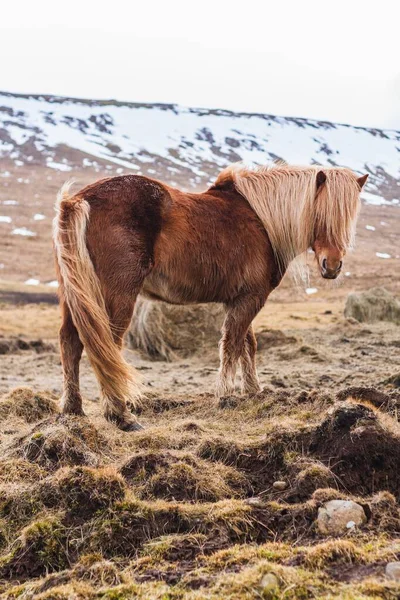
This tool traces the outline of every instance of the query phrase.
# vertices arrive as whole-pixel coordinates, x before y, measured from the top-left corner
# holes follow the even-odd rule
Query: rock
[[[363,507],[355,502],[350,500],[331,500],[322,507],[319,508],[317,522],[320,533],[327,535],[337,535],[346,533],[348,531],[361,526],[368,520]]]
[[[278,491],[284,491],[288,486],[287,482],[283,481],[275,481],[273,484],[273,488]]]
[[[400,303],[393,295],[383,288],[376,287],[364,292],[351,294],[347,297],[344,314],[347,319],[353,318],[360,322],[389,321],[400,324]]]
[[[257,497],[251,497],[245,500],[244,499],[245,504],[258,507],[260,506],[264,506],[265,503],[264,502],[261,498]]]
[[[262,598],[268,598],[272,597],[279,587],[279,581],[277,577],[272,573],[266,573],[263,577],[260,583],[261,592]]]
[[[387,579],[395,581],[400,581],[400,561],[395,561],[397,562],[391,562],[386,565],[385,571],[385,575]]]
[[[224,318],[224,310],[221,304],[202,304],[182,306],[172,305],[159,301],[152,301],[139,296],[136,302],[131,326],[127,336],[127,343],[131,348],[140,350],[147,358],[170,361],[179,358],[185,358],[212,349],[217,355],[219,342],[221,335],[221,329]]]

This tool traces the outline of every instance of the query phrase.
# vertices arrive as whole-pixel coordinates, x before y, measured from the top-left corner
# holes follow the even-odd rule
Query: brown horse
[[[185,193],[146,177],[130,175],[104,179],[86,187],[76,194],[70,196],[68,184],[60,191],[54,227],[54,237],[63,321],[60,336],[64,383],[62,409],[64,413],[83,414],[79,383],[79,363],[84,346],[98,379],[106,417],[126,431],[142,428],[127,407],[127,402],[140,398],[141,390],[135,371],[126,363],[121,354],[123,336],[130,323],[137,294],[176,304],[222,302],[227,310],[220,345],[221,362],[217,388],[219,397],[233,391],[236,366],[240,360],[242,375],[242,392],[247,393],[259,390],[255,361],[256,345],[252,322],[273,289],[277,287],[292,260],[313,248],[323,277],[333,279],[340,273],[344,253],[352,244],[360,201],[358,195],[368,176],[358,177],[346,168],[295,167],[281,164],[255,170],[233,167],[222,172],[212,187],[202,194]]]

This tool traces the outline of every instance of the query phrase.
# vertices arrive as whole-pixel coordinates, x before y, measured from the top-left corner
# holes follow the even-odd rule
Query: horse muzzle
[[[329,267],[328,268],[327,260],[323,259],[320,269],[321,269],[321,274],[323,278],[328,279],[336,279],[340,273],[342,268],[342,261],[339,262],[337,266],[333,268]]]

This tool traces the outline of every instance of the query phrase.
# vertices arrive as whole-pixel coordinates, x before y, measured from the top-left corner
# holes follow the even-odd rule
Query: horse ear
[[[367,180],[369,175],[367,174],[365,174],[357,179],[357,182],[361,190],[365,184]]]
[[[325,183],[326,179],[326,173],[325,175],[324,171],[319,171],[317,174],[316,180],[317,188],[318,189]]]

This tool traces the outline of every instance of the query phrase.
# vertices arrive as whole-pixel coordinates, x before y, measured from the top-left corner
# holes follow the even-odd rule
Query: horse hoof
[[[114,423],[120,430],[128,432],[139,431],[143,430],[144,428],[138,421],[130,416],[124,417],[118,417],[114,416],[112,417],[108,417],[108,420]]]
[[[67,408],[63,408],[61,412],[59,414],[60,417],[67,416],[73,416],[86,417],[86,416],[85,412],[81,409]]]
[[[127,421],[129,422],[124,421],[126,422],[117,423],[117,426],[122,430],[127,432],[140,431],[144,429],[144,428],[139,422],[135,421]]]

